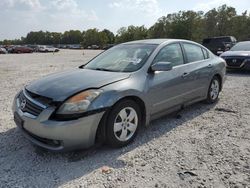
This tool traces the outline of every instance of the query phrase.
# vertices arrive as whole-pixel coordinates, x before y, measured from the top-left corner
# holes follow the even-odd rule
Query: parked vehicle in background
[[[101,48],[97,45],[90,45],[92,46],[88,46],[87,49],[99,49]]]
[[[188,105],[204,100],[208,103],[213,103],[217,101],[225,79],[225,61],[221,58],[212,54],[209,50],[201,45],[191,41],[172,39],[153,39],[130,42],[118,45],[102,53],[77,69],[50,75],[28,85],[16,95],[13,105],[14,120],[22,133],[32,142],[39,146],[50,150],[57,151],[87,148],[93,145],[96,141],[105,142],[113,147],[122,147],[134,140],[140,127],[149,124],[150,121],[168,113],[179,110]]]
[[[221,57],[225,60],[227,64],[227,68],[232,69],[241,69],[250,70],[250,41],[246,41],[242,42],[239,42],[228,51],[221,54]]]
[[[13,52],[13,48],[16,46],[11,45],[7,45],[3,47],[7,50],[8,53],[12,53]]]
[[[71,49],[81,49],[82,48],[80,44],[71,44],[73,45],[69,45],[68,48]]]
[[[0,54],[7,54],[8,52],[5,48],[1,47],[0,50]]]
[[[216,55],[220,55],[224,52],[228,50],[237,43],[237,40],[232,36],[219,36],[221,37],[217,37],[207,38],[203,39],[202,44],[203,45],[206,47]]]
[[[38,51],[41,52],[58,52],[59,50],[59,49],[52,46],[40,45],[39,44]]]
[[[32,48],[34,52],[38,52],[39,45],[26,45],[27,47]]]
[[[59,44],[55,47],[62,49],[67,49],[67,45],[63,44]]]
[[[114,46],[116,45],[114,44],[106,44],[108,45],[104,45],[103,50],[107,50],[113,47]]]
[[[33,51],[33,49],[25,46],[16,46],[12,48],[11,53],[32,53]]]

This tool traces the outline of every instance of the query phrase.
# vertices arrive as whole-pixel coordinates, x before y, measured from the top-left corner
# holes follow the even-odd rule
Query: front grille
[[[227,58],[226,61],[227,65],[230,67],[240,68],[244,62],[245,60],[245,58],[241,57],[229,57],[231,58]]]
[[[49,106],[52,101],[53,100],[47,97],[41,96],[37,94],[31,92],[27,90],[25,90],[25,91],[29,97],[30,97],[34,100],[46,106]]]
[[[19,95],[18,100],[19,98],[19,102],[20,108],[23,112],[25,112],[29,113],[35,116],[38,116],[44,109],[44,108],[36,104],[27,98],[23,92],[23,90]]]

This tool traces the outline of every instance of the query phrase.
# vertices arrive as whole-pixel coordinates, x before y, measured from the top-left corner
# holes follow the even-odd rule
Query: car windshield
[[[250,51],[250,42],[241,42],[237,44],[230,49],[230,51]]]
[[[84,67],[85,69],[89,69],[105,71],[120,72],[132,72],[140,69],[157,46],[158,45],[150,44],[124,44],[111,48],[111,49],[104,52],[92,60],[85,66]]]

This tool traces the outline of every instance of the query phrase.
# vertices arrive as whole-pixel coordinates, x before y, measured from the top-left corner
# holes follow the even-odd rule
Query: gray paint
[[[100,88],[104,91],[99,97],[95,99],[89,107],[88,111],[90,111],[106,107],[112,107],[115,103],[123,98],[132,96],[140,98],[145,103],[146,119],[146,125],[148,125],[150,120],[185,106],[205,99],[207,95],[209,85],[214,75],[218,74],[222,79],[222,85],[225,79],[225,61],[209,52],[210,58],[202,61],[194,62],[173,67],[170,71],[150,71],[153,60],[160,50],[163,47],[174,42],[187,42],[204,47],[194,42],[184,40],[162,39],[135,41],[127,43],[141,43],[158,44],[158,46],[148,59],[142,68],[135,72],[129,73],[120,73],[80,69],[51,75],[35,82],[26,87],[30,91],[51,98],[56,101],[61,101],[65,100],[72,95],[78,92],[91,88]],[[39,121],[40,117],[33,119],[27,117],[23,114],[20,115],[25,119],[26,128],[36,134],[46,138],[62,138],[66,146],[63,149],[82,147],[87,147],[92,145],[96,134],[96,130],[103,114],[102,113],[78,119],[78,120],[59,123],[64,125],[60,127],[58,121],[48,120],[49,116],[43,117],[43,122]],[[13,110],[20,114],[15,98]],[[48,107],[40,116],[50,110],[47,115],[55,111]],[[80,129],[71,129],[72,126]],[[71,134],[73,140],[69,139]],[[75,122],[78,125],[74,126]]]
[[[56,101],[63,101],[72,95],[81,91],[85,90],[89,88],[99,88],[104,85],[124,79],[129,77],[130,73],[120,73],[114,72],[111,74],[108,72],[98,71],[86,69],[77,69],[58,73],[52,74],[41,79],[33,82],[25,88],[36,94],[50,98]]]

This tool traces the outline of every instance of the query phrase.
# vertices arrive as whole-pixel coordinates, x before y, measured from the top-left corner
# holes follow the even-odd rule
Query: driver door
[[[189,88],[185,82],[189,82],[189,78],[185,76],[185,70],[183,52],[180,43],[172,43],[162,48],[156,56],[152,64],[159,62],[170,62],[173,68],[169,71],[157,71],[148,75],[148,99],[151,104],[151,115],[154,115],[158,113],[161,113],[173,107],[177,107],[183,103],[183,95],[188,92]]]

